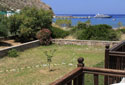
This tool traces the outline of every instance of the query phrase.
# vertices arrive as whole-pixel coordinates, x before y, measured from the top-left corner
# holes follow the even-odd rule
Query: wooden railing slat
[[[99,78],[98,74],[94,74],[94,85],[99,85],[99,79],[98,76]]]
[[[107,85],[113,84],[113,77],[111,76],[109,76],[109,84]]]
[[[78,85],[84,85],[84,73],[82,73],[82,74],[78,76]]]
[[[71,81],[66,84],[68,85],[72,85],[72,81]]]
[[[78,85],[78,78],[75,78],[73,81],[73,85]]]

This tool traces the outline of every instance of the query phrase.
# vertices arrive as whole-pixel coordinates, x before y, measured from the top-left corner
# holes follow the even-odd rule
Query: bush
[[[59,26],[64,27],[71,27],[72,23],[73,22],[69,19],[57,19],[55,23]]]
[[[52,38],[63,38],[69,35],[69,32],[62,29],[56,27],[52,27],[51,30],[52,34]]]
[[[2,23],[0,23],[0,37],[3,37],[8,35],[8,31],[7,26]]]
[[[78,37],[77,36],[82,33],[80,32],[84,29],[89,28],[87,27],[92,26],[90,24],[90,20],[89,20],[85,22],[81,22],[79,21],[75,27],[73,27],[70,31],[70,35],[71,33],[74,37]]]
[[[39,9],[32,7],[34,8],[25,7],[27,8],[25,8],[19,13],[9,17],[9,21],[8,26],[9,24],[10,31],[12,35],[16,35],[19,37],[16,39],[20,39],[17,41],[24,42],[30,41],[36,39],[36,37],[35,37],[37,32],[42,28],[46,28],[50,29],[51,28],[52,18],[52,12],[48,10],[47,12],[47,10]]]
[[[97,25],[91,26],[85,29],[81,30],[81,32],[79,32],[79,34],[77,36],[78,39],[83,40],[115,40],[113,41],[118,40],[119,40],[119,36],[117,32],[110,27],[112,26],[107,25],[103,24],[105,25]]]
[[[8,31],[7,22],[7,18],[6,17],[1,15],[0,18],[0,37],[3,37],[8,35]]]
[[[119,31],[123,33],[124,35],[125,33],[125,29],[120,29],[116,30]]]
[[[13,50],[9,50],[8,55],[10,57],[17,57],[18,55],[18,53],[16,49],[11,49]]]
[[[37,39],[38,38],[39,39],[41,44],[44,45],[50,45],[52,43],[51,39],[52,41],[51,36],[51,31],[49,29],[45,29],[45,28],[41,30],[36,34]]]

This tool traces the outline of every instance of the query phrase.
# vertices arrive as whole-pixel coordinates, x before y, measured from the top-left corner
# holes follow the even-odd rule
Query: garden
[[[5,56],[5,57],[0,59],[0,84],[3,85],[42,85],[47,85],[57,79],[63,76],[72,70],[77,67],[77,59],[80,57],[84,57],[85,59],[86,66],[93,67],[103,67],[104,55],[104,47],[96,46],[91,46],[81,45],[83,46],[75,45],[60,45],[52,44],[54,45],[46,46],[42,46],[35,48],[30,49],[23,52],[18,52],[17,51],[18,55],[17,57],[13,57]],[[47,60],[47,57],[45,53],[46,51],[48,52],[52,51],[55,50],[54,55],[53,53],[52,61],[50,64],[52,70],[50,72]],[[90,78],[90,80],[87,80],[88,84],[89,85],[92,83]],[[92,76],[88,76],[89,78]]]

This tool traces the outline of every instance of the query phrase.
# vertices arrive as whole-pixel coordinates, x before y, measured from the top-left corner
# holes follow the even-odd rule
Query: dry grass
[[[68,45],[52,45],[50,46],[42,46],[28,50],[18,53],[21,55],[16,58],[11,58],[7,57],[7,56],[1,59],[0,60],[0,70],[3,70],[16,68],[20,68],[28,66],[33,66],[39,64],[43,64],[47,63],[46,60],[46,56],[44,55],[44,51],[55,49],[57,49],[57,50],[53,58],[53,64],[59,64],[61,65],[53,66],[51,67],[55,70],[51,72],[48,71],[48,67],[44,67],[34,68],[26,69],[14,72],[6,72],[0,73],[0,85],[47,85],[51,82],[61,77],[62,76],[75,68],[76,68],[77,60],[78,57],[84,57],[85,59],[85,65],[91,67],[103,61],[104,59],[104,47],[100,47],[94,46],[96,47],[90,46],[86,46]],[[72,63],[75,65],[71,66],[67,65],[70,63]],[[61,62],[66,63],[66,65],[62,65]]]

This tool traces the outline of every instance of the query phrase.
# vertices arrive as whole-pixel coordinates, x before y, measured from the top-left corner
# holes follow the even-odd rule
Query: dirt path
[[[13,40],[2,40],[0,43],[0,49],[5,48],[12,46],[18,45],[22,44],[20,42],[16,42]]]

